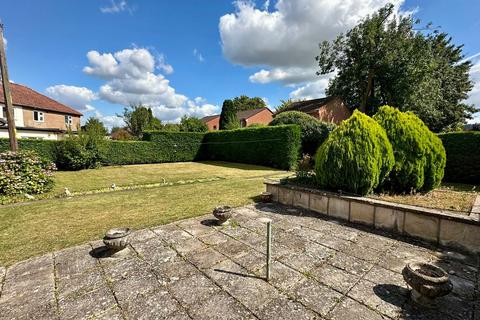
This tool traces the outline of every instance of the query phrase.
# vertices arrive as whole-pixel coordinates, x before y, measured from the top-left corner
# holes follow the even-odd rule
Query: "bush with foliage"
[[[468,131],[459,132],[440,134],[439,137],[442,141],[445,149],[447,157],[444,180],[450,182],[476,184],[480,184],[480,132]]]
[[[7,151],[0,154],[0,194],[8,196],[23,194],[39,194],[51,190],[54,184],[53,177],[53,173],[56,169],[53,163],[43,160],[32,151],[20,151],[15,153]]]
[[[326,139],[335,126],[334,124],[321,121],[305,113],[297,111],[288,111],[277,114],[270,124],[272,126],[288,124],[295,124],[299,125],[301,129],[302,147],[302,152],[307,154],[314,155],[318,148]]]
[[[206,132],[208,131],[208,127],[204,122],[197,118],[193,117],[182,116],[179,126],[180,131],[185,132]]]
[[[206,134],[204,142],[205,146],[202,152],[204,159],[227,161],[254,164],[267,166],[284,169],[288,170],[294,168],[298,159],[300,146],[301,142],[300,137],[300,128],[296,125],[282,125],[284,126],[249,128],[225,131],[213,131]]]
[[[112,140],[127,141],[132,140],[135,138],[124,128],[112,128],[111,137]]]
[[[240,124],[238,119],[236,115],[237,110],[236,110],[232,100],[227,99],[223,103],[219,121],[220,130],[228,130],[235,129],[240,127]]]
[[[96,131],[79,131],[77,134],[69,133],[65,139],[58,142],[56,154],[56,162],[59,169],[66,170],[73,170],[71,171],[86,169],[98,168],[102,162],[101,151],[106,142],[105,137],[101,135]]]
[[[393,150],[384,129],[374,120],[361,112],[355,111],[352,116],[334,130],[320,147],[316,155],[315,170],[317,184],[321,187],[336,190],[340,190],[365,195],[371,192],[381,184],[390,172],[394,164]]]
[[[442,178],[445,165],[445,153],[440,139],[432,133],[420,119],[414,114],[410,112],[402,112],[395,108],[388,106],[382,106],[374,118],[385,130],[394,150],[395,160],[395,164],[384,186],[387,189],[397,192],[404,192],[408,193],[415,192],[420,190],[427,191],[439,186]]]
[[[56,162],[58,141],[54,140],[32,139],[19,139],[18,142],[19,150],[32,151],[38,155],[42,159],[49,162]],[[10,150],[9,139],[0,139],[0,152],[5,152]]]

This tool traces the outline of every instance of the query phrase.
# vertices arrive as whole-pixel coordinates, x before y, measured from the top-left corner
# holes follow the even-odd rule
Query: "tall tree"
[[[105,136],[109,133],[107,129],[104,125],[99,119],[94,117],[90,117],[82,128],[83,130],[99,136]]]
[[[240,95],[242,96],[235,97],[232,101],[234,108],[238,113],[238,111],[251,110],[266,107],[265,101],[262,98],[258,97],[254,97],[252,98],[245,95]]]
[[[127,129],[134,137],[140,138],[144,131],[149,130],[161,130],[162,126],[161,122],[158,118],[154,117],[151,108],[143,105],[133,105],[128,108],[124,108],[124,112],[121,116],[126,124]]]
[[[341,34],[332,42],[323,41],[320,45],[320,54],[316,58],[321,69],[316,74],[327,74],[335,71],[336,75],[332,78],[326,91],[327,95],[337,95],[342,97],[348,106],[371,115],[375,113],[381,105],[392,105],[403,111],[413,111],[435,132],[447,130],[465,122],[475,110],[473,106],[463,103],[473,85],[469,78],[470,62],[463,61],[462,46],[454,45],[449,35],[431,29],[429,24],[425,30],[417,30],[413,28],[420,23],[409,16],[395,17],[391,3],[365,19],[345,34]]]
[[[227,99],[223,102],[222,109],[220,116],[220,122],[219,127],[220,125],[220,130],[228,130],[240,127],[239,121],[237,118],[236,114],[237,110],[236,110],[232,100]]]

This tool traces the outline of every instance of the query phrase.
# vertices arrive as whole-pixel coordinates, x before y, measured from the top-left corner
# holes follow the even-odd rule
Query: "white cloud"
[[[329,75],[325,75],[321,77],[316,80],[299,87],[290,93],[290,98],[295,99],[307,99],[307,100],[311,99],[320,98],[325,96],[325,89],[328,87],[329,79],[334,75],[330,74]]]
[[[87,74],[105,80],[104,84],[99,87],[98,97],[108,102],[125,106],[136,104],[142,104],[150,106],[157,117],[164,121],[175,122],[179,120],[181,116],[185,115],[203,117],[217,112],[219,108],[206,102],[204,98],[198,97],[193,100],[182,94],[177,93],[168,80],[156,70],[173,71],[173,67],[167,65],[162,55],[157,55],[157,60],[147,48],[134,48],[126,49],[113,53],[100,53],[96,51],[87,52],[88,65],[82,70]],[[108,119],[111,123],[116,119]]]
[[[114,13],[118,13],[126,11],[130,13],[130,14],[134,12],[135,11],[135,7],[130,6],[127,2],[126,0],[110,0],[110,4],[107,6],[99,8],[102,13],[110,13],[110,14]]]
[[[202,54],[195,48],[193,50],[193,54],[196,59],[200,62],[204,62],[205,60]]]
[[[95,113],[95,118],[99,119],[109,130],[113,127],[124,127],[125,123],[122,118],[115,115],[103,115],[98,109]]]
[[[248,80],[255,83],[266,83],[279,82],[285,85],[298,85],[299,87],[291,93],[291,96],[317,97],[319,90],[323,92],[323,80],[314,75],[318,68],[315,59],[319,52],[318,45],[322,40],[333,40],[339,33],[344,32],[356,25],[361,19],[379,9],[389,2],[393,2],[397,13],[404,0],[278,0],[274,6],[274,10],[269,11],[269,1],[265,2],[263,8],[256,8],[253,2],[240,0],[235,2],[236,12],[221,16],[219,24],[223,53],[231,62],[245,66],[262,66],[261,70],[251,75]]]
[[[65,85],[59,85],[51,86],[46,89],[46,94],[52,98],[61,102],[76,109],[81,112],[89,112],[95,110],[95,108],[89,104],[94,100],[97,99],[97,95],[92,91],[85,87],[81,87]]]
[[[171,64],[166,63],[166,59],[164,55],[163,54],[159,54],[157,60],[158,58],[158,61],[157,68],[161,70],[166,74],[172,74],[174,71],[173,66],[169,65]]]

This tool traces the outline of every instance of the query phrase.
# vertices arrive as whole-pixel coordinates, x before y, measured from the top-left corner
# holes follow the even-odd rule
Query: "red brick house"
[[[241,127],[247,127],[253,124],[263,124],[268,125],[272,121],[273,113],[269,108],[265,107],[251,110],[239,111],[236,115]],[[213,116],[208,116],[201,119],[208,127],[209,130],[219,130],[220,115],[211,115]]]
[[[287,108],[278,113],[286,111],[298,111],[306,113],[318,119],[326,122],[330,122],[338,124],[344,120],[348,119],[352,113],[345,104],[343,100],[339,97],[332,97],[334,96],[317,99],[294,102]]]
[[[74,109],[58,102],[23,85],[11,83],[10,86],[14,110],[14,118],[18,138],[35,138],[53,140],[61,139],[70,127],[71,131],[76,131],[80,124],[81,113]],[[4,100],[3,87],[0,86],[0,138],[8,138],[8,129],[6,123],[6,109]]]

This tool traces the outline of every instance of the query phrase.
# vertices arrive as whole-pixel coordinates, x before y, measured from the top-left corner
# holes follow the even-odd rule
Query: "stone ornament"
[[[447,295],[452,291],[453,287],[452,283],[447,273],[443,269],[432,264],[419,262],[412,262],[405,266],[402,272],[403,277],[407,284],[412,288],[411,295],[412,300],[417,303],[426,307],[435,307],[435,298]]]
[[[213,215],[217,218],[220,225],[224,225],[228,223],[229,220],[232,216],[232,207],[228,206],[217,206],[213,211]]]
[[[110,250],[115,251],[119,251],[125,249],[129,243],[129,236],[131,233],[131,229],[129,228],[114,228],[112,229],[108,230],[103,239],[103,241],[106,247]]]

